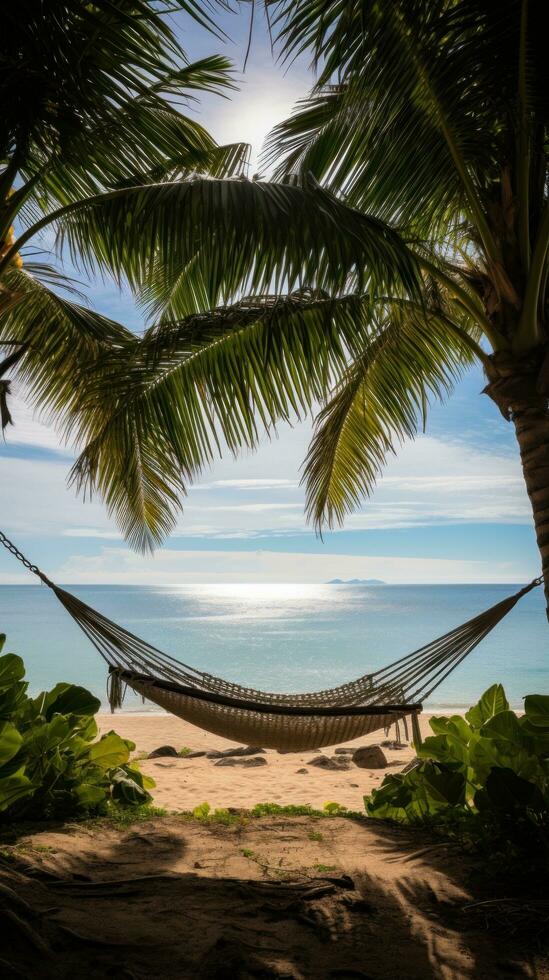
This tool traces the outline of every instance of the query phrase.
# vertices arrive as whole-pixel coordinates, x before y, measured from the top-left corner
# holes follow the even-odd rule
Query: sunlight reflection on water
[[[86,602],[156,646],[194,666],[258,688],[298,692],[333,686],[387,663],[423,645],[514,591],[512,586],[361,586],[273,583],[146,587],[73,586],[72,591]],[[0,630],[8,634],[9,648],[25,657],[32,692],[65,680],[89,686],[99,697],[105,697],[105,671],[102,661],[48,590],[33,586],[1,586],[0,591]],[[503,681],[511,700],[519,707],[524,694],[549,690],[549,656],[543,598],[540,591],[527,596],[435,694],[436,710],[471,703],[491,682]],[[137,709],[141,702],[129,694],[125,707]]]

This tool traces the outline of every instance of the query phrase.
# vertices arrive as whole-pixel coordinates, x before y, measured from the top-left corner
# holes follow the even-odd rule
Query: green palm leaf
[[[31,402],[41,408],[50,420],[60,426],[65,436],[70,437],[79,398],[79,388],[91,371],[101,372],[101,362],[108,352],[118,352],[121,357],[128,356],[138,343],[136,336],[119,324],[55,292],[28,271],[12,269],[3,277],[3,285],[11,299],[0,313],[0,347],[7,344],[10,351],[15,344],[24,350],[17,362],[15,377],[24,385]],[[50,278],[58,285],[71,286],[59,273],[41,266],[38,271],[46,280]]]
[[[441,399],[448,395],[460,374],[474,360],[476,343],[459,324],[455,324],[440,310],[400,301],[383,301],[373,308],[365,306],[363,316],[367,319],[368,331],[364,344],[351,363],[319,417],[307,457],[304,476],[307,492],[307,514],[318,528],[337,525],[371,493],[387,459],[405,439],[412,438],[425,423],[429,401],[433,398]]]
[[[356,211],[320,187],[311,177],[282,184],[242,180],[197,179],[135,187],[104,194],[65,209],[57,218],[61,244],[67,244],[74,262],[81,262],[87,270],[109,271],[126,280],[147,300],[157,316],[167,309],[180,316],[174,305],[174,289],[184,270],[189,270],[190,282],[208,298],[211,305],[230,300],[236,292],[261,293],[275,284],[277,291],[290,291],[303,284],[341,290],[353,283],[360,291],[370,279],[388,290],[398,286],[417,293],[419,283],[417,262],[396,231],[374,217]]]
[[[345,367],[348,348],[355,343],[356,319],[362,302],[357,295],[334,299],[320,294],[303,293],[287,297],[267,297],[224,308],[150,331],[128,365],[128,359],[112,358],[110,368],[86,386],[78,409],[80,421],[79,440],[86,447],[73,467],[72,478],[82,492],[98,490],[133,546],[149,550],[174,527],[186,487],[224,446],[234,453],[244,446],[254,449],[261,431],[270,431],[278,420],[304,415]]]

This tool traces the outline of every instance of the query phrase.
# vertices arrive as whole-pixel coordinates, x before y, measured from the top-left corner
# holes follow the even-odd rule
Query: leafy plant
[[[333,816],[340,815],[346,812],[347,808],[343,805],[336,802],[325,802],[323,808],[324,812],[328,815]]]
[[[12,653],[0,657],[0,814],[10,819],[31,818],[38,819],[105,812],[109,803],[121,806],[139,806],[151,802],[150,790],[155,782],[140,772],[137,764],[128,762],[135,745],[112,731],[97,739],[98,731],[94,715],[100,707],[100,701],[83,687],[61,683],[34,698],[28,698],[24,662]],[[0,637],[0,652],[6,640],[3,633]]]
[[[477,843],[490,842],[490,847],[510,853],[527,849],[549,858],[549,696],[531,695],[525,698],[523,715],[519,716],[510,709],[502,685],[494,684],[464,716],[434,717],[429,720],[433,733],[417,750],[420,763],[407,773],[388,775],[379,788],[365,798],[366,812],[373,817],[413,823],[428,821],[449,828],[459,827]]]
[[[209,802],[203,802],[197,806],[193,809],[192,814],[194,818],[199,820],[203,820],[207,819],[210,813],[211,809]]]

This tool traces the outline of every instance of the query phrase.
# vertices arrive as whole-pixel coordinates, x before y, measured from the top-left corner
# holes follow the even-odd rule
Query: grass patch
[[[320,817],[324,816],[323,812],[315,809],[308,805],[281,805],[274,803],[257,803],[249,812],[252,817],[279,816],[305,816]]]
[[[136,807],[129,807],[125,808],[113,806],[109,807],[107,813],[103,816],[82,821],[86,826],[109,825],[116,829],[124,829],[137,823],[147,822],[159,818],[167,816],[169,812],[165,809],[149,804]],[[73,822],[71,826],[78,830],[78,823]]]
[[[323,834],[317,831],[310,831],[308,834],[308,839],[312,841],[320,842],[324,840]]]
[[[217,808],[212,810],[208,802],[203,802],[192,810],[190,817],[201,822],[221,824],[227,826],[242,822],[240,813],[233,813],[227,809],[223,808]],[[183,817],[189,817],[189,814],[182,814]]]
[[[186,746],[183,746],[179,751],[179,756],[184,758],[185,757],[189,756],[192,752],[193,751],[190,747]]]

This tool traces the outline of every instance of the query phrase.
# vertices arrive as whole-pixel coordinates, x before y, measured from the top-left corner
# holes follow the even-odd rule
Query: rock
[[[222,758],[235,757],[252,756],[265,753],[265,749],[259,747],[241,746],[240,747],[232,748],[225,750],[211,750],[206,753],[207,758]]]
[[[238,766],[248,767],[248,768],[267,765],[267,760],[260,756],[246,757],[239,757],[229,756],[218,759],[215,763],[216,766]]]
[[[159,757],[175,757],[179,758],[179,754],[175,747],[168,745],[163,745],[149,753],[148,757],[149,759]]]
[[[387,764],[387,760],[385,754],[379,746],[365,746],[356,750],[352,758],[352,762],[360,768],[375,769],[385,768]]]
[[[319,768],[342,771],[351,767],[351,761],[346,758],[329,757],[324,755],[319,755],[308,761],[306,765],[311,765]]]
[[[407,743],[399,742],[390,739],[382,741],[381,746],[387,748],[394,750],[401,750],[407,747]]]
[[[348,754],[352,755],[356,750],[357,749],[351,748],[339,747],[334,750],[334,751],[336,755],[346,755]]]
[[[196,758],[205,757],[208,753],[204,750],[200,751],[194,751],[189,753],[184,756],[187,759],[192,759]]]
[[[301,768],[296,771],[297,774],[306,774],[308,773],[308,769],[306,768]]]
[[[358,788],[359,786],[359,784],[353,783],[352,783],[348,785],[353,788]]]

